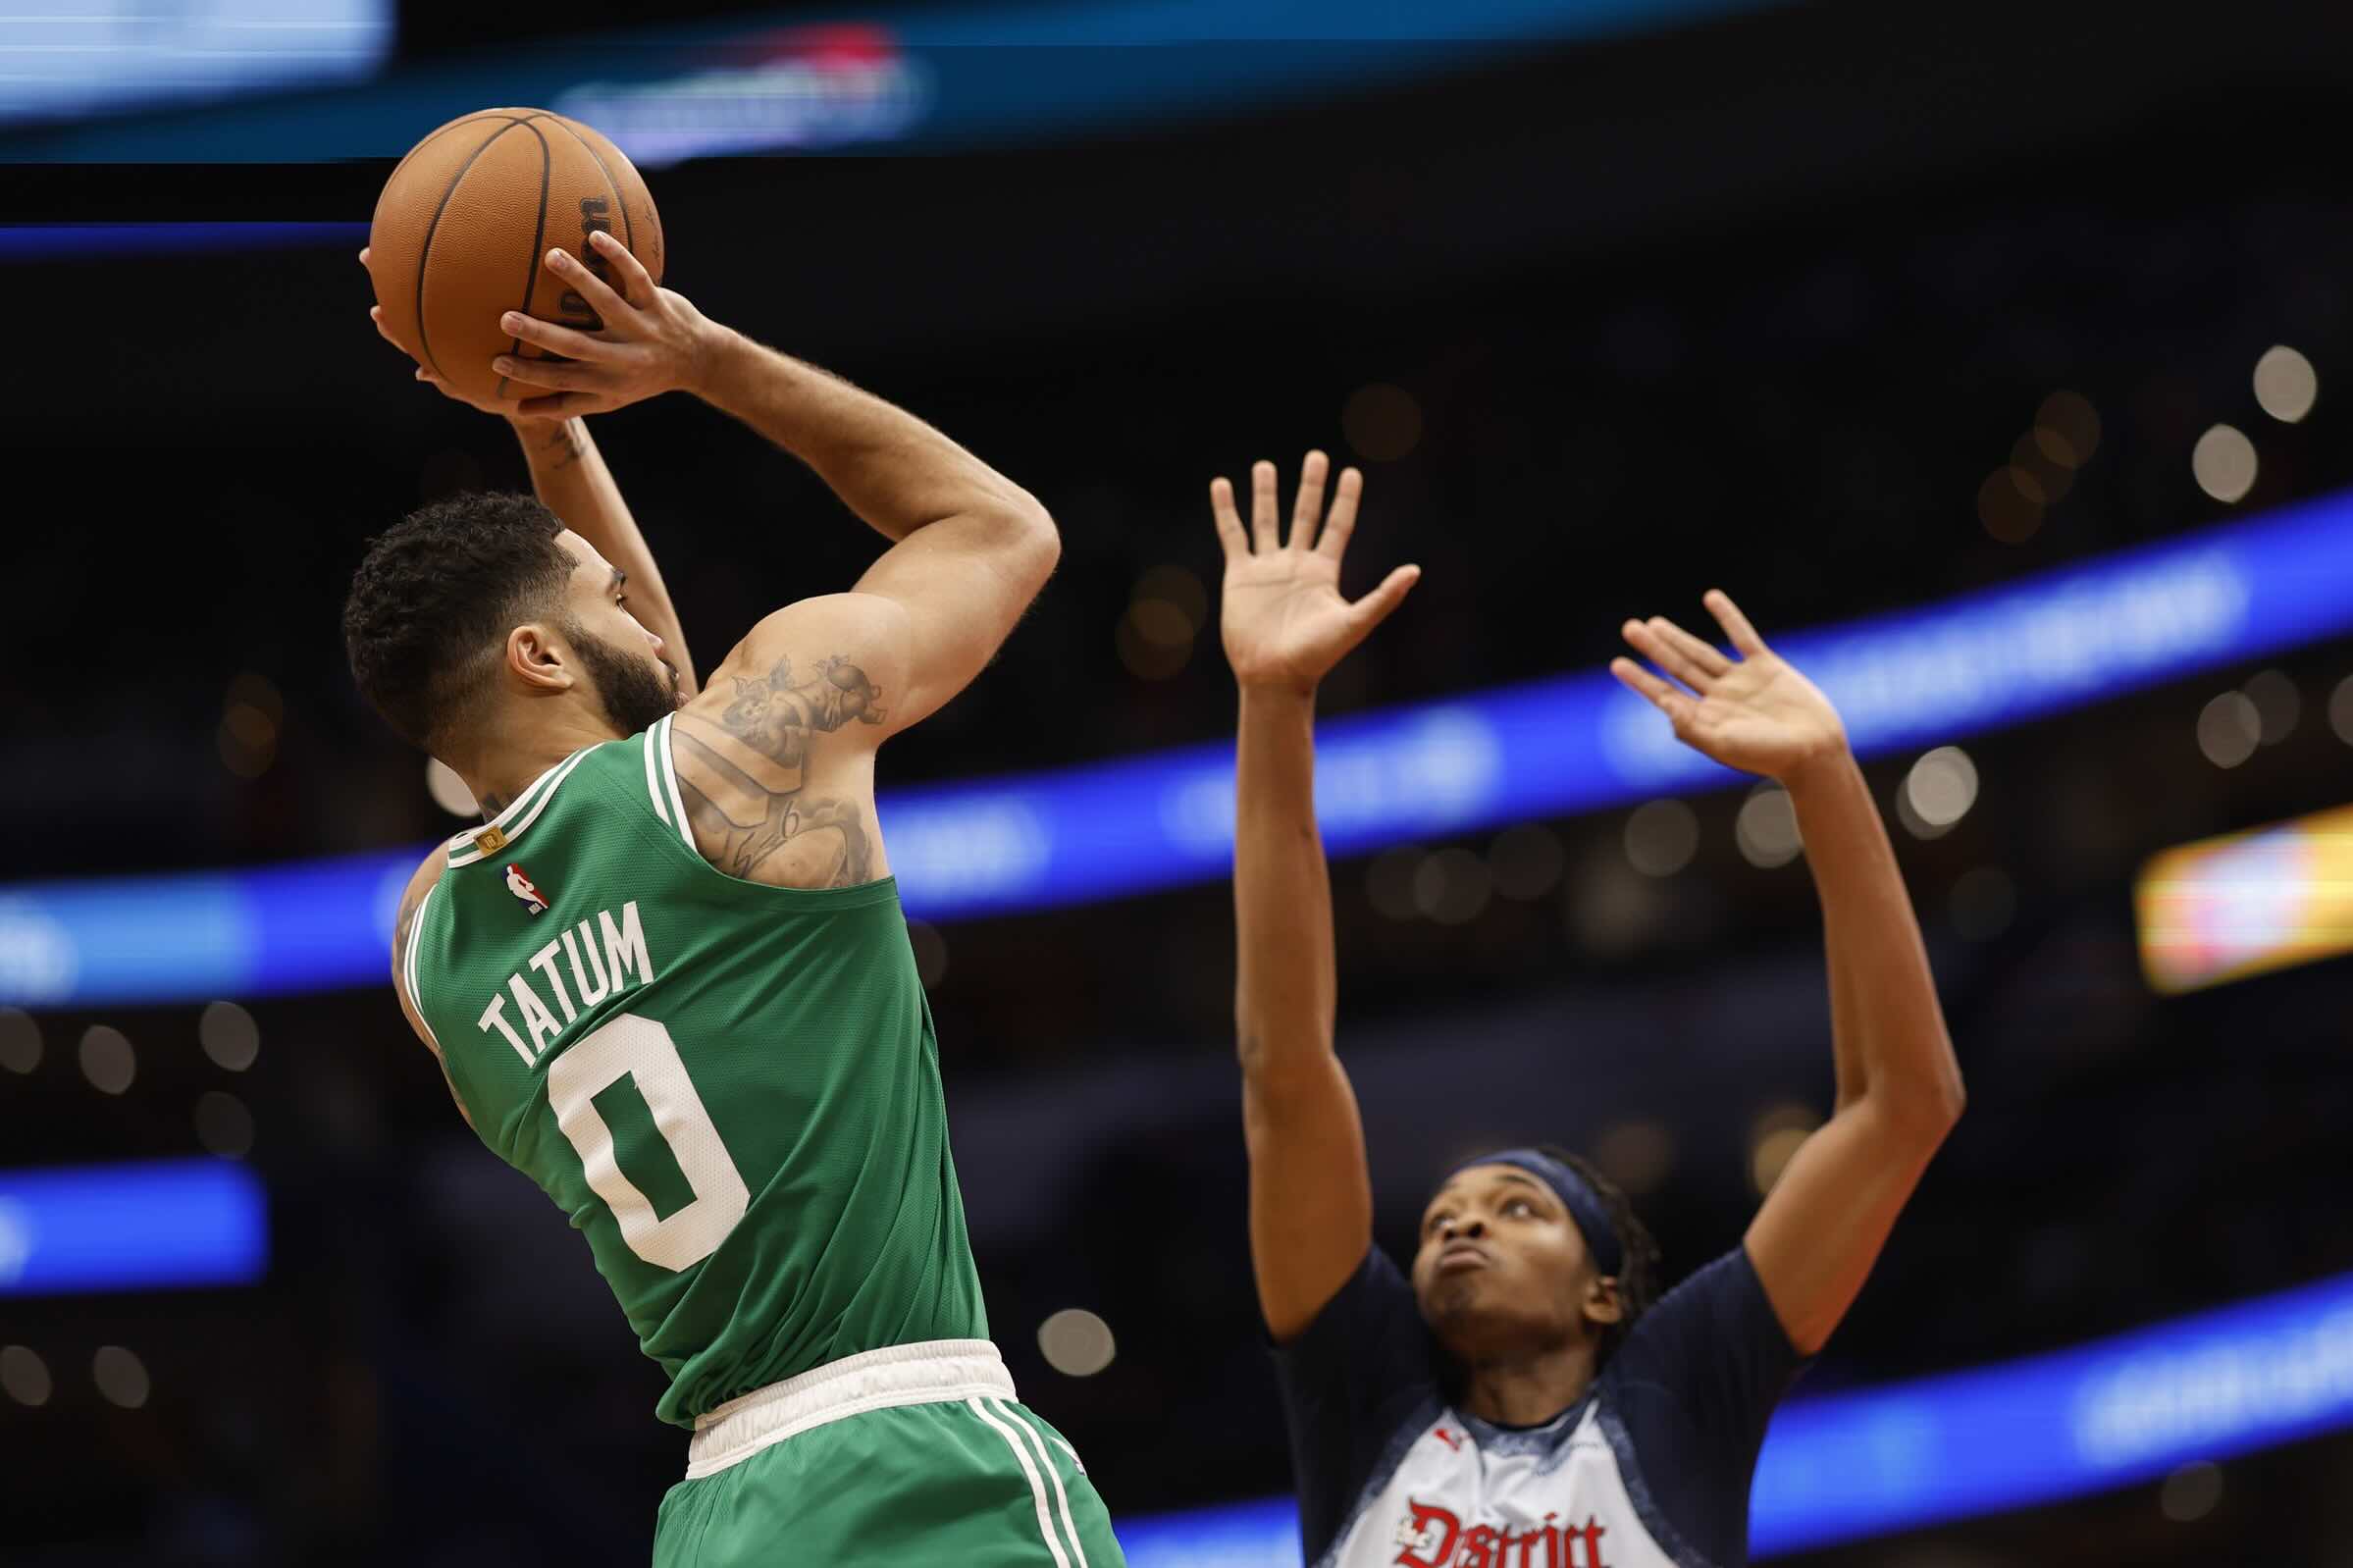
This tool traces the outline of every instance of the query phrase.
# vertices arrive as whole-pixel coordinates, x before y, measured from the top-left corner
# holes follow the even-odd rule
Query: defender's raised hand
[[[696,388],[726,334],[683,296],[656,285],[626,245],[601,231],[592,233],[589,240],[613,282],[609,284],[570,251],[551,250],[544,263],[565,286],[581,294],[604,326],[593,334],[509,311],[501,318],[500,329],[560,358],[497,355],[492,365],[526,396],[518,411],[527,416],[562,418],[609,411],[665,392]]]
[[[1277,518],[1277,473],[1274,463],[1262,460],[1252,466],[1252,527],[1244,533],[1230,483],[1221,476],[1211,486],[1213,516],[1225,554],[1222,619],[1223,644],[1238,684],[1308,691],[1400,602],[1421,574],[1418,565],[1399,565],[1373,591],[1351,604],[1340,594],[1337,583],[1363,487],[1355,468],[1342,470],[1328,514],[1323,507],[1329,462],[1323,452],[1311,451],[1304,460],[1287,542]]]
[[[1677,737],[1717,761],[1754,773],[1783,780],[1809,762],[1844,753],[1847,741],[1836,709],[1812,683],[1770,650],[1739,609],[1722,591],[1710,590],[1702,601],[1730,638],[1740,656],[1736,660],[1663,617],[1626,621],[1621,629],[1627,643],[1672,679],[1662,678],[1624,655],[1611,660],[1610,670],[1624,685],[1653,703],[1670,719]]]

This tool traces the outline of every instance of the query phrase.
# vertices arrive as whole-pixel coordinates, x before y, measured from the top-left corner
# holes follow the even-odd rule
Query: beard
[[[566,637],[580,656],[586,673],[608,717],[624,736],[638,734],[680,706],[679,671],[666,660],[632,657],[611,644],[575,624],[564,627]]]

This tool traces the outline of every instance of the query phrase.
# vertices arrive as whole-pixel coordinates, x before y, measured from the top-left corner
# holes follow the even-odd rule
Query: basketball
[[[620,150],[594,129],[559,115],[530,108],[494,108],[448,122],[420,140],[397,164],[380,195],[371,224],[369,268],[386,328],[393,340],[456,392],[471,399],[515,401],[539,390],[514,386],[491,369],[494,356],[544,357],[546,352],[499,330],[499,317],[510,309],[592,332],[601,325],[588,301],[544,267],[549,248],[569,249],[601,278],[607,265],[589,243],[590,233],[602,229],[620,239],[657,282],[664,271],[660,223],[644,181]]]

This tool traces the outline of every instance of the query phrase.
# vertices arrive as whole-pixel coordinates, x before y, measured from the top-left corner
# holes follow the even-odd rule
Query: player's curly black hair
[[[1596,1368],[1605,1364],[1645,1311],[1655,1301],[1661,1265],[1660,1249],[1622,1189],[1590,1161],[1556,1145],[1543,1144],[1538,1150],[1563,1164],[1583,1177],[1600,1199],[1621,1245],[1622,1261],[1616,1278],[1623,1316],[1603,1332],[1596,1355]]]
[[[404,739],[433,752],[480,696],[508,631],[520,620],[559,611],[574,560],[554,540],[564,524],[529,495],[477,492],[437,502],[410,514],[374,540],[353,577],[342,619],[347,657],[361,694]]]

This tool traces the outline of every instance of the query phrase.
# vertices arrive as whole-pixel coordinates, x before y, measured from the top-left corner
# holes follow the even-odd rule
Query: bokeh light
[[[129,1039],[119,1028],[101,1024],[87,1028],[80,1039],[78,1055],[81,1071],[92,1086],[104,1094],[121,1095],[132,1085],[136,1071],[135,1053]]]
[[[1685,868],[1696,856],[1699,840],[1698,818],[1692,809],[1680,800],[1662,799],[1645,803],[1630,813],[1624,828],[1624,848],[1629,862],[1646,876],[1670,877]]]
[[[38,1068],[43,1054],[42,1036],[38,1023],[28,1013],[14,1007],[0,1007],[0,1069],[19,1074],[29,1074]]]
[[[2309,414],[2317,399],[2317,370],[2301,352],[2285,345],[2275,345],[2260,357],[2254,369],[2253,386],[2258,404],[2272,417],[2285,423],[2298,423]]]
[[[2260,743],[2262,728],[2261,717],[2255,704],[2242,692],[2232,691],[2216,696],[2202,709],[2196,724],[2196,739],[2200,751],[2211,763],[2226,769],[2236,767],[2252,756]]]
[[[2176,1523],[2194,1522],[2209,1515],[2220,1502],[2223,1491],[2223,1479],[2220,1466],[2210,1461],[2194,1461],[2174,1469],[2167,1476],[2160,1488],[2160,1508],[2166,1518]]]
[[[907,923],[909,939],[920,982],[927,987],[935,986],[943,980],[948,970],[949,956],[944,934],[930,922],[911,918]]]
[[[234,1002],[223,1000],[208,1004],[198,1018],[198,1041],[208,1058],[225,1071],[240,1072],[249,1069],[257,1059],[259,1039],[258,1024],[248,1010]]]
[[[198,1142],[209,1152],[221,1158],[241,1159],[251,1152],[255,1137],[255,1121],[251,1112],[239,1098],[223,1091],[213,1090],[200,1095],[194,1107],[193,1120]]]
[[[2062,389],[2050,394],[2038,408],[2032,436],[2039,450],[2053,464],[2072,471],[2083,467],[2098,449],[2102,428],[2099,415],[2091,403],[2079,393]]]
[[[46,1405],[53,1391],[53,1380],[44,1360],[31,1348],[18,1343],[0,1347],[0,1387],[17,1403],[31,1407]]]
[[[1740,808],[1735,824],[1736,843],[1741,853],[1752,864],[1764,868],[1783,866],[1799,856],[1803,847],[1795,810],[1785,789],[1768,780],[1755,786]]]
[[[1081,1308],[1066,1308],[1047,1316],[1036,1333],[1041,1352],[1051,1368],[1070,1377],[1089,1377],[1102,1372],[1116,1357],[1116,1342],[1107,1322],[1095,1313]]]
[[[1903,786],[1903,797],[1913,831],[1923,837],[1937,836],[1955,825],[1974,804],[1978,789],[1978,774],[1973,760],[1958,746],[1939,747],[1922,756],[1908,773]]]
[[[2258,716],[2260,744],[2267,746],[2278,744],[2292,733],[2301,715],[2301,695],[2294,680],[2280,669],[2265,669],[2248,678],[2241,690],[2254,706]]]
[[[1645,1118],[1616,1123],[1605,1128],[1590,1145],[1590,1158],[1629,1195],[1639,1196],[1658,1189],[1673,1170],[1677,1152],[1672,1130],[1662,1122]]]
[[[2225,503],[2236,503],[2252,490],[2259,473],[2258,455],[2249,438],[2232,426],[2218,424],[2202,435],[2192,451],[2192,471],[2198,485],[2209,497]]]
[[[1769,1193],[1800,1147],[1820,1124],[1820,1117],[1808,1107],[1796,1102],[1785,1102],[1766,1107],[1752,1121],[1750,1132],[1748,1172],[1752,1185],[1760,1196]]]
[[[95,1352],[92,1365],[93,1379],[100,1393],[108,1402],[127,1409],[138,1409],[145,1405],[151,1393],[151,1383],[146,1369],[138,1356],[128,1348],[116,1345],[103,1345]]]
[[[1492,889],[1492,875],[1485,860],[1466,849],[1451,846],[1425,858],[1414,871],[1412,903],[1419,913],[1440,924],[1462,924],[1474,918],[1488,906]]]

